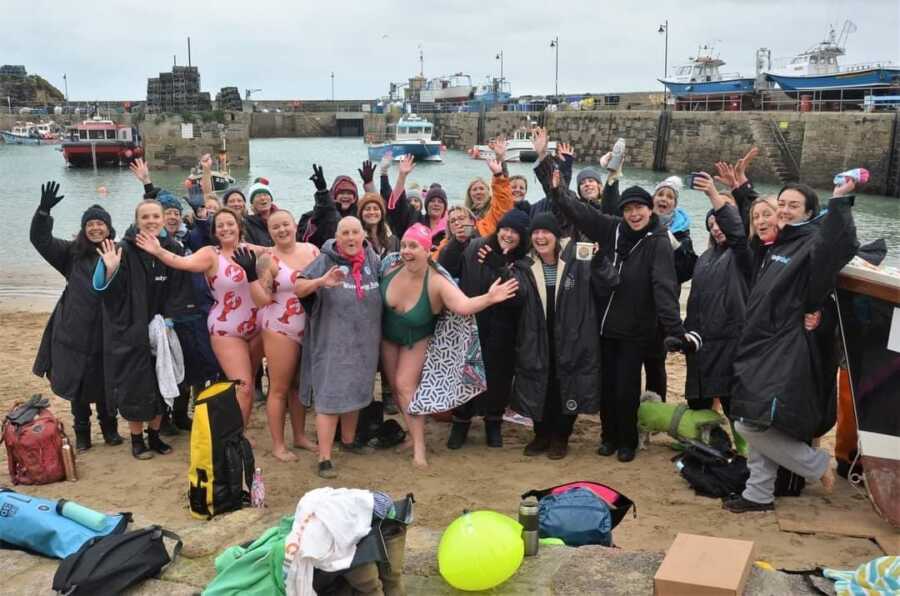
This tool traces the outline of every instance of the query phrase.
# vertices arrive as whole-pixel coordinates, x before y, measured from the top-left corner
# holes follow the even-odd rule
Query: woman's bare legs
[[[285,415],[288,408],[287,400],[289,395],[296,401],[296,390],[292,388],[298,362],[299,344],[283,334],[265,329],[262,334],[269,374],[269,385],[266,408],[269,429],[272,440],[272,455],[280,461],[294,461],[298,458],[285,446],[284,433]],[[295,422],[292,410],[292,424]]]
[[[297,448],[302,448],[317,453],[318,449],[317,445],[305,434],[306,413],[306,409],[299,400],[298,388],[294,387],[288,393],[288,410],[291,422],[293,437],[293,446]]]
[[[261,338],[257,336],[248,341],[241,338],[211,335],[210,338],[213,351],[226,377],[241,382],[236,387],[237,400],[241,409],[245,430],[248,426],[252,407],[253,393],[255,374],[261,362],[262,356],[262,345]]]
[[[382,359],[383,367],[386,372],[410,433],[413,450],[413,461],[415,465],[422,467],[427,466],[425,437],[425,420],[423,416],[409,415],[408,410],[411,401],[419,385],[424,364],[427,346],[430,338],[424,338],[408,348],[400,346],[388,341],[382,341]]]

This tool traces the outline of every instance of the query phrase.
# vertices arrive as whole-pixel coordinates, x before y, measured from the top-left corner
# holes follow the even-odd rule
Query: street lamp
[[[67,104],[68,102],[69,96],[68,92],[67,75],[65,72],[63,76],[65,87],[65,100]]]
[[[667,79],[667,74],[668,38],[668,19],[658,27],[658,33],[665,34],[665,43],[664,66],[663,80]],[[668,87],[664,84],[664,110],[667,110],[668,102],[667,103]]]
[[[503,52],[501,49],[497,55],[496,54],[496,59],[500,61],[500,78],[501,84],[504,79],[504,65],[503,58],[504,60]]]
[[[558,97],[558,59],[559,56],[558,51],[559,44],[558,35],[552,40],[550,42],[550,47],[555,49],[555,96]]]
[[[332,71],[330,76],[331,80],[331,99],[333,103],[335,99],[334,88],[334,72]]]

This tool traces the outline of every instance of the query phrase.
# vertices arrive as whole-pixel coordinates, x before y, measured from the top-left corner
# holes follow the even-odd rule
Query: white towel
[[[302,497],[297,506],[291,531],[285,539],[285,556],[284,563],[286,596],[314,596],[313,574],[315,567],[327,571],[338,571],[349,567],[355,555],[357,543],[370,532],[375,498],[370,491],[355,489],[334,489],[327,487],[309,491]]]
[[[185,372],[183,353],[177,335],[173,329],[168,326],[161,315],[156,315],[149,324],[149,340],[152,354],[157,358],[155,367],[158,385],[161,394],[169,407],[173,406],[175,397],[180,395],[178,384],[183,381]]]

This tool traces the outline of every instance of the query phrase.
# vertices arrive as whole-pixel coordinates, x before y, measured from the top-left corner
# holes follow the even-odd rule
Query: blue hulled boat
[[[705,46],[698,52],[697,58],[692,58],[690,63],[676,68],[674,77],[667,79],[659,79],[668,89],[675,98],[692,98],[700,96],[739,95],[753,92],[755,79],[751,77],[741,77],[739,73],[727,74],[722,74],[719,68],[727,63],[716,56],[712,56],[712,48]]]
[[[846,21],[839,35],[831,27],[825,40],[793,57],[789,62],[782,67],[765,73],[767,79],[775,83],[784,91],[790,95],[802,92],[841,92],[845,90],[871,89],[876,92],[880,89],[900,86],[900,67],[889,62],[860,64],[848,66],[840,66],[837,59],[845,54],[845,43],[848,35],[856,31],[856,27],[851,21]]]
[[[414,114],[407,114],[401,118],[396,126],[396,131],[393,139],[384,143],[368,145],[368,151],[369,159],[374,162],[381,160],[385,153],[390,152],[395,160],[399,160],[406,155],[411,155],[418,161],[442,161],[442,143],[432,139],[433,127],[429,121]]]

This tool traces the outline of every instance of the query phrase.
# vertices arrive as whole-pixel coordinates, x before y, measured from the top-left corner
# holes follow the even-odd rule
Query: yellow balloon
[[[487,590],[500,585],[515,574],[522,562],[524,555],[524,544],[521,536],[523,527],[513,518],[491,511],[475,511],[463,515],[452,522],[443,533],[438,549],[439,572],[448,584],[457,589],[467,591]]]

